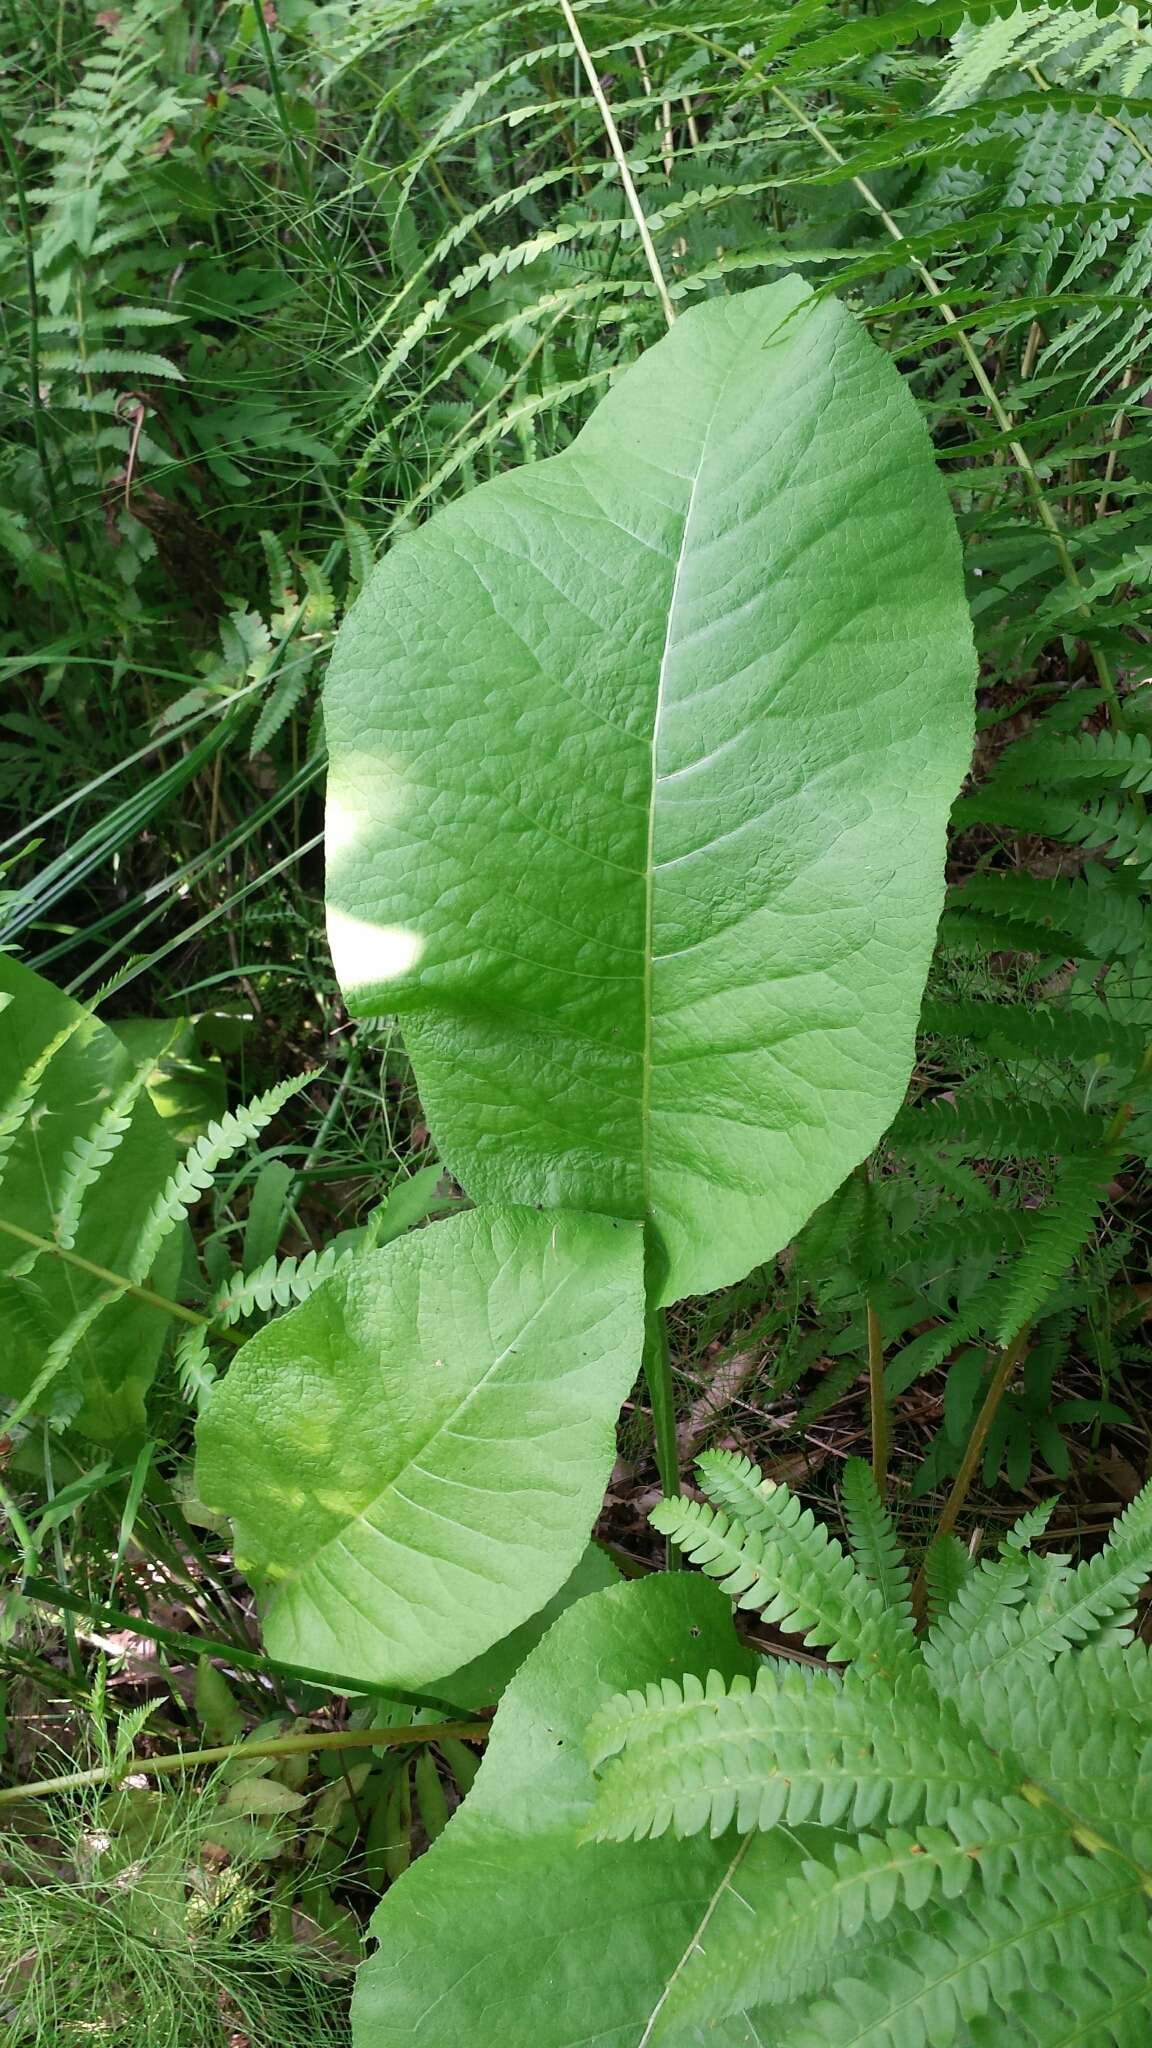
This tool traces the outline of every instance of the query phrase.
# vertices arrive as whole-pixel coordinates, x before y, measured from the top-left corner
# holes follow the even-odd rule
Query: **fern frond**
[[[120,331],[130,328],[178,325],[185,317],[182,313],[171,309],[145,305],[135,306],[117,305],[107,308],[84,313],[82,322],[73,310],[57,316],[48,315],[40,319],[40,331],[69,334]]]
[[[180,382],[184,381],[184,372],[168,358],[151,352],[128,350],[98,349],[86,352],[64,349],[46,351],[41,358],[41,366],[48,378],[66,372],[84,375],[150,376]]]
[[[301,1257],[291,1256],[280,1259],[273,1255],[251,1274],[233,1273],[214,1296],[211,1308],[211,1318],[232,1325],[257,1311],[268,1312],[273,1306],[286,1307],[305,1300],[351,1252],[351,1247],[332,1244],[320,1252],[313,1250]]]
[[[936,1682],[959,1682],[969,1671],[987,1675],[1003,1665],[1034,1659],[1045,1661],[1108,1630],[1113,1641],[1123,1641],[1130,1632],[1136,1602],[1145,1580],[1152,1574],[1152,1485],[1150,1481],[1113,1527],[1108,1543],[1098,1554],[1073,1568],[1046,1573],[1039,1599],[1026,1599],[1027,1581],[1018,1576],[1024,1562],[1014,1555],[1001,1560],[991,1570],[1009,1574],[1004,1583],[1016,1593],[1015,1601],[990,1603],[982,1617],[969,1608],[964,1628],[952,1628],[952,1616],[930,1639],[925,1653]],[[985,1566],[970,1585],[982,1579],[990,1567]]]
[[[888,1249],[887,1268],[893,1275],[909,1269],[928,1279],[956,1273],[968,1261],[994,1262],[1006,1251],[1019,1250],[1023,1240],[1022,1214],[1006,1202],[998,1207],[967,1207],[953,1201],[938,1202],[922,1224],[895,1237]],[[914,1152],[919,1175],[931,1186],[934,1178],[932,1161],[923,1161],[917,1146]]]
[[[58,1245],[70,1250],[75,1243],[84,1202],[130,1129],[136,1103],[144,1091],[155,1061],[150,1058],[114,1092],[89,1132],[74,1140],[64,1160],[60,1185],[55,1194],[54,1232]]]
[[[1149,1696],[1152,1663],[1143,1644],[1092,1646],[1048,1666],[1034,1662],[1002,1666],[990,1673],[969,1673],[961,1683],[956,1699],[962,1713],[978,1721],[989,1742],[1015,1757],[1029,1785],[1028,1797],[1038,1812],[1053,1801],[1077,1839],[1097,1839],[1148,1868],[1152,1860],[1152,1700]]]
[[[687,1675],[679,1687],[665,1680],[657,1704],[638,1693],[617,1697],[593,1722],[588,1734],[590,1760],[602,1773],[589,1831],[597,1839],[628,1840],[672,1832],[681,1835],[795,1826],[818,1818],[821,1826],[942,1825],[954,1807],[980,1797],[1006,1797],[1013,1789],[1008,1770],[931,1695],[914,1688],[886,1690],[882,1712],[870,1687],[796,1669],[763,1666],[754,1683],[736,1678],[726,1691]]]
[[[950,1813],[946,1826],[861,1836],[856,1843],[831,1842],[828,1860],[807,1860],[800,1876],[788,1879],[759,1907],[751,1927],[746,1918],[723,1917],[702,1931],[681,1977],[673,1983],[652,2042],[672,2041],[696,2027],[709,2031],[727,2016],[793,2001],[806,1974],[833,1958],[840,1968],[858,1961],[852,1950],[862,1928],[883,1928],[901,1908],[920,1917],[933,1899],[957,1900],[975,1880],[1000,1885],[1034,1854],[1058,1852],[1068,1831],[1061,1815],[1009,1798],[999,1805],[980,1800]],[[901,1915],[901,1933],[909,1922]]]
[[[1082,958],[1105,960],[1141,951],[1148,942],[1150,917],[1146,896],[1125,872],[1088,865],[1079,877],[1045,880],[1012,872],[969,876],[952,898],[956,912],[1005,924],[1013,934],[1006,942],[1024,950],[1052,950]],[[1021,935],[1014,935],[1016,926],[1024,927]]]
[[[924,1646],[925,1661],[936,1685],[946,1685],[955,1678],[958,1669],[969,1667],[968,1644],[995,1630],[1004,1611],[1019,1604],[1025,1597],[1029,1577],[1027,1560],[1017,1552],[984,1560],[961,1577],[939,1620],[932,1626]]]
[[[910,1628],[912,1620],[910,1575],[891,1515],[882,1501],[870,1466],[863,1459],[851,1458],[845,1462],[842,1484],[842,1503],[852,1554],[857,1568],[880,1595],[886,1610],[902,1617]]]
[[[949,1318],[905,1344],[889,1361],[885,1377],[887,1396],[892,1400],[926,1374],[935,1370],[962,1346],[984,1338],[990,1324],[995,1318],[1003,1294],[1004,1282],[1000,1273],[994,1273],[983,1285],[979,1286]]]
[[[945,112],[975,100],[1006,70],[1015,71],[1062,57],[1076,76],[1098,68],[1115,51],[1110,30],[1101,22],[1094,8],[1078,9],[1068,5],[1027,9],[1016,5],[980,23],[965,21],[953,41],[953,60],[946,82],[932,102],[934,112]],[[1122,31],[1120,47],[1129,47],[1133,39],[1128,31]]]
[[[47,1347],[42,1365],[31,1384],[5,1417],[4,1426],[7,1433],[13,1433],[28,1416],[45,1413],[45,1397],[64,1376],[78,1349],[97,1320],[112,1303],[122,1298],[123,1289],[105,1289],[93,1297],[72,1316]],[[70,1402],[57,1415],[57,1420],[70,1421],[75,1404]],[[58,1405],[55,1397],[51,1408]]]
[[[1108,1014],[1007,1002],[931,1000],[923,1005],[921,1030],[943,1040],[966,1039],[1033,1060],[1088,1061],[1107,1055],[1126,1065],[1139,1062],[1143,1049],[1140,1033],[1112,1019]]]
[[[375,552],[370,535],[362,524],[345,514],[342,522],[349,567],[349,586],[346,604],[366,586],[375,565]]]
[[[262,707],[252,733],[248,751],[250,759],[268,747],[286,722],[296,710],[308,686],[310,662],[297,662],[283,668],[276,678]]]
[[[963,1545],[953,1533],[949,1532],[931,1542],[924,1556],[924,1575],[927,1614],[930,1625],[936,1625],[949,1615],[974,1568],[972,1560]]]
[[[303,625],[306,633],[313,634],[329,632],[335,623],[337,608],[335,594],[329,577],[323,565],[306,557],[299,557],[299,563],[305,590]]]
[[[999,1547],[1001,1555],[1026,1552],[1047,1528],[1056,1504],[1055,1498],[1041,1502],[1021,1515],[1006,1533]]]
[[[187,1210],[210,1188],[221,1165],[247,1144],[252,1143],[292,1097],[313,1078],[309,1073],[286,1079],[246,1105],[210,1124],[205,1134],[194,1143],[153,1204],[144,1223],[128,1276],[133,1285],[143,1285],[165,1240],[185,1217]]]
[[[900,1112],[886,1140],[902,1156],[913,1156],[923,1149],[952,1145],[985,1159],[1064,1157],[1100,1148],[1103,1127],[1100,1118],[1078,1109],[1042,1101],[1006,1101],[1000,1097],[978,1095],[965,1090],[949,1100],[938,1100]]]
[[[995,1327],[996,1342],[1006,1346],[1036,1316],[1054,1287],[1083,1246],[1101,1207],[1107,1185],[1115,1174],[1118,1160],[1114,1150],[1099,1150],[1081,1159],[1073,1159],[1059,1175],[1050,1204],[1032,1220],[1022,1253],[1010,1272]]]
[[[202,1410],[209,1398],[217,1378],[208,1347],[206,1329],[189,1325],[181,1333],[176,1342],[174,1356],[179,1386],[184,1399],[197,1411]]]
[[[271,529],[260,529],[259,537],[265,558],[268,580],[270,610],[274,613],[284,610],[293,582],[289,560],[282,542]]]
[[[1021,740],[1007,750],[998,767],[993,783],[1004,787],[1030,785],[1052,788],[1065,784],[1088,788],[1118,787],[1145,793],[1152,789],[1152,738],[1142,731],[1128,732],[1107,727],[1095,732],[1047,735]]]
[[[78,1013],[48,1040],[21,1074],[0,1110],[0,1184],[8,1160],[18,1138],[34,1109],[41,1084],[51,1062],[85,1020],[83,1013]]]
[[[798,1634],[810,1645],[826,1646],[832,1659],[900,1662],[906,1649],[902,1630],[877,1591],[863,1580],[839,1545],[787,1487],[761,1477],[749,1459],[718,1451],[704,1454],[697,1463],[702,1486],[730,1512],[682,1499],[664,1500],[651,1513],[652,1524],[721,1584],[740,1607],[760,1609],[766,1622]]]
[[[1140,2035],[1114,2036],[1097,2028],[1056,2032],[1051,2007],[1065,1988],[1103,1968],[1117,1973],[1130,2006],[1134,1997],[1145,2017],[1152,2006],[1152,1986],[1147,1977],[1147,1926],[1139,1873],[1116,1861],[1084,1857],[1030,1867],[1025,1880],[998,1894],[977,1886],[935,1915],[929,1931],[909,1933],[896,1953],[874,1957],[866,1980],[847,1978],[804,2013],[788,2014],[775,2038],[780,2048],[920,2048],[972,2038],[971,2026],[992,2009],[1002,2015],[1001,2031],[983,2040],[1010,2038],[1018,1998],[1025,2015],[1048,2002],[1049,2027],[1040,2037],[1047,2042],[1134,2042]]]
[[[974,795],[960,800],[953,810],[953,822],[960,830],[972,823],[1003,824],[1018,833],[1034,834],[1094,851],[1105,851],[1110,859],[1129,863],[1144,881],[1152,877],[1152,829],[1146,820],[1115,797],[1104,797],[1084,807],[1073,799],[1027,790],[1015,790],[991,784]]]

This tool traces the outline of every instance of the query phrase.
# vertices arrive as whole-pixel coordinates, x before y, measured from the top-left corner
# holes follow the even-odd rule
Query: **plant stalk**
[[[969,1491],[992,1424],[1009,1383],[1027,1351],[1031,1322],[1024,1324],[1004,1349],[989,1385],[935,1532],[937,1539],[951,1532]]]
[[[312,193],[302,148],[293,131],[285,99],[278,65],[272,43],[263,0],[256,0],[254,12],[271,84],[274,102],[286,146],[292,162],[294,177],[302,199],[308,208],[312,205]]]
[[[24,250],[28,313],[28,360],[30,411],[37,461],[41,473],[52,530],[72,608],[78,620],[84,615],[63,528],[44,426],[44,406],[40,388],[40,323],[39,298],[35,266],[35,248],[21,167],[14,143],[10,140],[6,122],[0,116],[0,145],[10,174]]]
[[[211,1319],[148,1289],[132,1283],[124,1277],[0,1216],[0,1230],[42,1253],[47,1253],[87,1273],[127,1295],[191,1325],[210,1329],[214,1335],[238,1347],[245,1341],[243,1336],[215,1323]]]
[[[487,1723],[462,1721],[374,1730],[347,1730],[290,1735],[191,1751],[181,1751],[150,1759],[130,1759],[123,1764],[96,1768],[0,1790],[0,1804],[11,1804],[106,1783],[118,1783],[134,1775],[160,1775],[205,1765],[227,1763],[250,1755],[254,1757],[283,1756],[360,1747],[388,1747],[435,1743],[451,1738],[476,1742],[486,1741],[489,1731]]]
[[[616,162],[627,201],[634,218],[643,250],[669,328],[675,322],[676,314],[645,215],[630,170],[616,123],[569,0],[560,0],[561,11],[600,114],[611,150]]]
[[[665,1496],[672,1497],[678,1493],[680,1477],[674,1394],[666,1311],[661,1307],[649,1307],[646,1314],[643,1359],[643,1370],[653,1417],[656,1461],[661,1485]],[[665,1562],[670,1570],[679,1563],[679,1553],[669,1539],[665,1547]]]
[[[455,1704],[437,1696],[381,1685],[330,1671],[293,1664],[239,1644],[167,1628],[149,1619],[82,1596],[51,1580],[29,1575],[19,1589],[31,1601],[83,1616],[98,1627],[122,1630],[152,1641],[183,1657],[215,1659],[234,1669],[281,1677],[348,1695],[379,1697],[416,1708],[431,1708],[452,1714]]]
[[[866,1302],[871,1436],[872,1444],[872,1472],[881,1501],[885,1497],[890,1446],[890,1420],[885,1388],[885,1366],[883,1336],[879,1318],[872,1301],[869,1297]]]

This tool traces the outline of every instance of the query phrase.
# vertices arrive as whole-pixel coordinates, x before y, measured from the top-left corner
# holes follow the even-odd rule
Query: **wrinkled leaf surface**
[[[776,1251],[878,1139],[902,1097],[942,893],[945,819],[970,755],[975,666],[953,522],[925,429],[897,371],[843,307],[791,279],[693,309],[619,381],[566,453],[485,484],[392,548],[342,630],[327,684],[329,928],[338,975],[355,1012],[401,1011],[423,1101],[443,1157],[476,1201],[527,1201],[655,1220],[666,1253],[665,1300],[730,1283]]]
[[[341,1267],[302,1305],[246,1343],[200,1420],[197,1482],[201,1499],[233,1518],[238,1561],[265,1586],[264,1638],[271,1654],[316,1669],[417,1687],[457,1670],[535,1614],[562,1587],[583,1553],[613,1463],[616,1414],[638,1371],[642,1338],[642,1233],[628,1222],[521,1210],[461,1214]]]

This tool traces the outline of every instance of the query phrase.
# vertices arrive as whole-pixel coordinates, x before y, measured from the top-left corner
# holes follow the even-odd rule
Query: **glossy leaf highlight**
[[[476,1201],[536,1201],[654,1221],[664,1248],[664,1300],[731,1282],[777,1250],[878,1139],[901,1099],[942,892],[945,821],[971,749],[974,662],[953,523],[925,429],[898,373],[842,306],[792,280],[698,306],[618,382],[567,452],[484,485],[393,547],[341,633],[327,686],[329,927],[339,977],[357,1014],[400,1010],[426,1110],[445,1159]]]
[[[465,1213],[341,1267],[301,1306],[264,1329],[243,1348],[200,1421],[197,1484],[202,1501],[233,1518],[238,1561],[267,1589],[263,1636],[271,1654],[295,1663],[408,1686],[423,1686],[480,1656],[556,1595],[581,1558],[613,1463],[615,1416],[638,1371],[642,1330],[642,1233],[627,1222],[521,1210]]]

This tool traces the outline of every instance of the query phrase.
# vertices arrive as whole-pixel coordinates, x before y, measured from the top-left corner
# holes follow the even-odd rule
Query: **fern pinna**
[[[842,1395],[860,1368],[867,1300],[884,1337],[886,1394],[893,1403],[927,1375],[944,1372],[942,1422],[913,1483],[926,1492],[956,1469],[976,1416],[985,1361],[1016,1345],[1016,1367],[982,1447],[985,1483],[1004,1465],[1013,1484],[1024,1484],[1036,1455],[1060,1478],[1070,1471],[1063,1426],[1070,1421],[1126,1422],[1112,1385],[1141,1351],[1140,1230],[1129,1221],[1125,1199],[1152,1147],[1147,1094],[1152,1033],[1146,799],[1150,747],[1142,698],[1127,698],[1122,728],[1103,723],[1106,705],[1099,689],[1061,685],[1006,743],[986,719],[995,765],[953,807],[960,878],[950,886],[930,992],[921,1014],[922,1054],[908,1103],[893,1123],[867,1183],[849,1182],[800,1239],[793,1284],[814,1297],[821,1318],[847,1310],[842,1336],[825,1348],[835,1361],[801,1411],[805,1422]],[[1058,1367],[1071,1356],[1091,1358],[1100,1378],[1070,1405],[1051,1393]]]
[[[1049,1511],[1032,1511],[978,1567],[952,1542],[932,1565],[938,1607],[925,1636],[913,1624],[908,1571],[867,1467],[852,1462],[845,1477],[848,1553],[784,1487],[761,1477],[749,1460],[717,1451],[699,1461],[706,1501],[664,1500],[652,1521],[738,1601],[835,1659],[842,1669],[768,1657],[751,1677],[663,1679],[610,1700],[593,1720],[587,1742],[600,1787],[587,1835],[600,1841],[734,1831],[729,1873],[655,2013],[645,2042],[696,2040],[695,2027],[742,2019],[748,2029],[722,2038],[772,2042],[775,2048],[920,2048],[921,2043],[1139,2043],[1152,2025],[1152,1805],[1152,1656],[1133,1628],[1137,1598],[1152,1565],[1152,1484],[1130,1506],[1101,1552],[1078,1566],[1031,1550]]]

